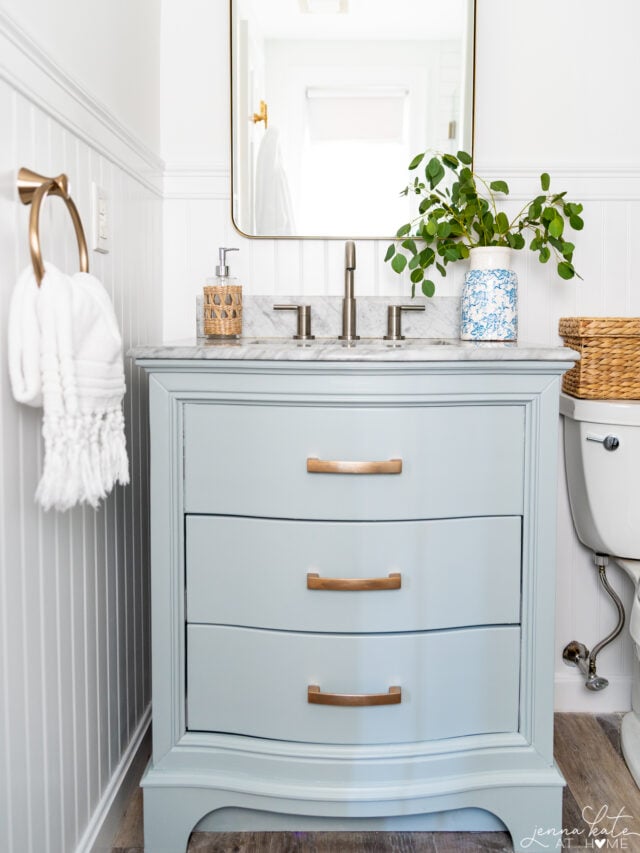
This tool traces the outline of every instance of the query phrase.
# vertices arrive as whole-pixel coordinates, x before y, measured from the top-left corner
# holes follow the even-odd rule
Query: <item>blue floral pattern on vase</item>
[[[466,274],[461,303],[461,331],[460,336],[462,340],[511,341],[517,339],[517,275],[512,269],[472,269]]]

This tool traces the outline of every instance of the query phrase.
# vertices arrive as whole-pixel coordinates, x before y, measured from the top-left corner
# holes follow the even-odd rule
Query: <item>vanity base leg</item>
[[[144,853],[185,853],[192,830],[198,822],[212,807],[212,791],[202,791],[203,797],[198,797],[198,792],[189,789],[161,788],[144,789]]]
[[[263,808],[274,816],[270,831],[293,831],[297,812],[302,826],[307,820],[306,815],[329,815],[355,818],[354,832],[358,829],[358,818],[386,815],[389,822],[386,831],[398,831],[399,826],[395,826],[394,816],[446,812],[455,809],[483,809],[501,819],[511,836],[515,853],[537,849],[560,849],[562,842],[562,786],[560,781],[554,786],[516,786],[508,788],[497,788],[385,803],[347,804],[284,800],[246,795],[208,788],[148,786],[144,792],[145,853],[185,853],[190,834],[206,815],[229,806],[250,809]],[[341,831],[350,831],[344,825]],[[278,816],[284,820],[280,826]],[[206,826],[208,832],[214,827]]]
[[[512,838],[514,853],[536,849],[558,850],[562,849],[563,830],[562,821],[562,788],[525,788],[502,791],[503,801],[494,812],[505,824]],[[539,818],[544,814],[544,819]]]

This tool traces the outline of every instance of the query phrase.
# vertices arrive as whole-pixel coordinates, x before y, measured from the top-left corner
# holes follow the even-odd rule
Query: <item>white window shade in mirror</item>
[[[415,154],[429,148],[442,152],[472,149],[475,0],[362,0],[231,0],[232,160],[232,209],[234,225],[244,234],[257,237],[386,238],[410,215],[410,200],[399,195],[407,180],[407,165]]]
[[[324,141],[388,141],[401,142],[405,137],[405,118],[408,90],[400,88],[364,87],[359,89],[346,86],[331,88],[307,88],[307,124],[310,140],[315,142]]]

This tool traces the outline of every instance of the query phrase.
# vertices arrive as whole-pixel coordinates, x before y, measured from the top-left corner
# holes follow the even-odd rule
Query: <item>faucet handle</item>
[[[288,310],[297,311],[297,333],[293,335],[293,339],[300,340],[312,340],[316,337],[311,334],[311,306],[302,304],[275,304],[273,307],[274,310]]]
[[[404,340],[405,336],[402,334],[401,323],[402,311],[425,311],[425,305],[388,305],[388,315],[387,319],[388,323],[387,333],[383,339],[386,340]]]

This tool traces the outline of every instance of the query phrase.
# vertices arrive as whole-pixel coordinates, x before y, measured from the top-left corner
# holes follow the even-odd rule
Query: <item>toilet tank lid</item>
[[[597,423],[640,426],[640,400],[589,400],[576,398],[561,392],[560,397],[560,413],[574,420]]]

